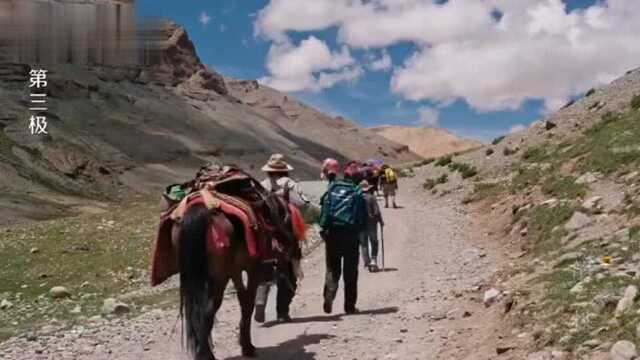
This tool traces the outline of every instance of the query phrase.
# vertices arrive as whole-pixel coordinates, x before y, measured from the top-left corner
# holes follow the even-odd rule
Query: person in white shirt
[[[302,191],[300,185],[289,177],[289,173],[294,168],[286,162],[283,155],[279,154],[273,154],[261,170],[267,174],[267,178],[261,182],[262,186],[280,196],[284,196],[287,188],[289,193],[289,201],[296,206],[304,213],[309,206],[310,202]],[[278,322],[287,322],[291,320],[289,313],[289,308],[296,291],[298,278],[294,264],[291,262],[283,267],[279,266],[276,272],[276,278],[277,294],[276,307]],[[265,310],[271,285],[270,281],[259,285],[257,290],[255,312],[254,318],[258,322],[265,322]]]

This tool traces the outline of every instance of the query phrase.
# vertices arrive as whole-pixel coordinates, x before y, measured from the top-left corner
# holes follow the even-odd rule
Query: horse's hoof
[[[252,345],[250,345],[242,348],[242,355],[246,357],[256,357],[257,355],[256,347]]]

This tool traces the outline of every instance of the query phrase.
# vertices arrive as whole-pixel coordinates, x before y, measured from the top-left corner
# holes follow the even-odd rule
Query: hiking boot
[[[259,323],[264,323],[265,321],[265,305],[263,304],[259,304],[255,306],[255,310],[254,317],[255,321]]]
[[[278,315],[277,322],[280,323],[286,323],[291,322],[292,319],[291,318],[288,314],[283,314],[285,315]]]
[[[325,301],[323,305],[323,309],[326,314],[331,314],[332,312],[332,303]]]
[[[361,311],[355,307],[352,307],[345,309],[345,313],[348,315],[352,315],[357,314]]]
[[[374,259],[371,263],[369,268],[370,272],[375,272],[379,271],[379,268],[376,261]]]

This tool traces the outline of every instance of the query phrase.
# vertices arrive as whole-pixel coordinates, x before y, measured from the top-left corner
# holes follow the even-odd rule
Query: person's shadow
[[[391,307],[387,307],[376,309],[362,310],[355,314],[345,314],[325,315],[321,315],[305,317],[301,317],[293,318],[288,322],[282,325],[297,323],[323,322],[342,321],[344,316],[363,315],[382,315],[394,313],[398,312],[399,308],[395,306]],[[265,328],[269,328],[274,327],[281,324],[276,321],[271,321],[263,324],[262,327]]]
[[[304,348],[309,345],[318,344],[324,340],[335,338],[335,335],[323,334],[314,334],[310,335],[302,334],[297,337],[274,346],[258,348],[257,353],[258,358],[273,360],[316,360],[316,352],[309,352]],[[228,360],[243,360],[247,357],[239,356],[232,357],[226,359]]]

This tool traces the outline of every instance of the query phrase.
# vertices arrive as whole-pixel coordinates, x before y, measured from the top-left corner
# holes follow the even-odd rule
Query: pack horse
[[[225,289],[229,281],[233,283],[241,309],[240,332],[240,344],[243,356],[256,356],[256,350],[251,340],[251,316],[254,310],[256,290],[260,282],[268,280],[278,264],[301,260],[300,242],[305,237],[305,224],[300,211],[288,201],[288,196],[278,196],[264,189],[259,182],[238,168],[210,165],[201,169],[194,180],[188,183],[170,187],[164,197],[169,208],[162,214],[153,257],[151,276],[152,285],[160,284],[173,274],[180,273],[180,312],[183,322],[186,347],[195,360],[215,360],[211,336],[215,315],[222,303]],[[242,279],[246,272],[246,284]]]

